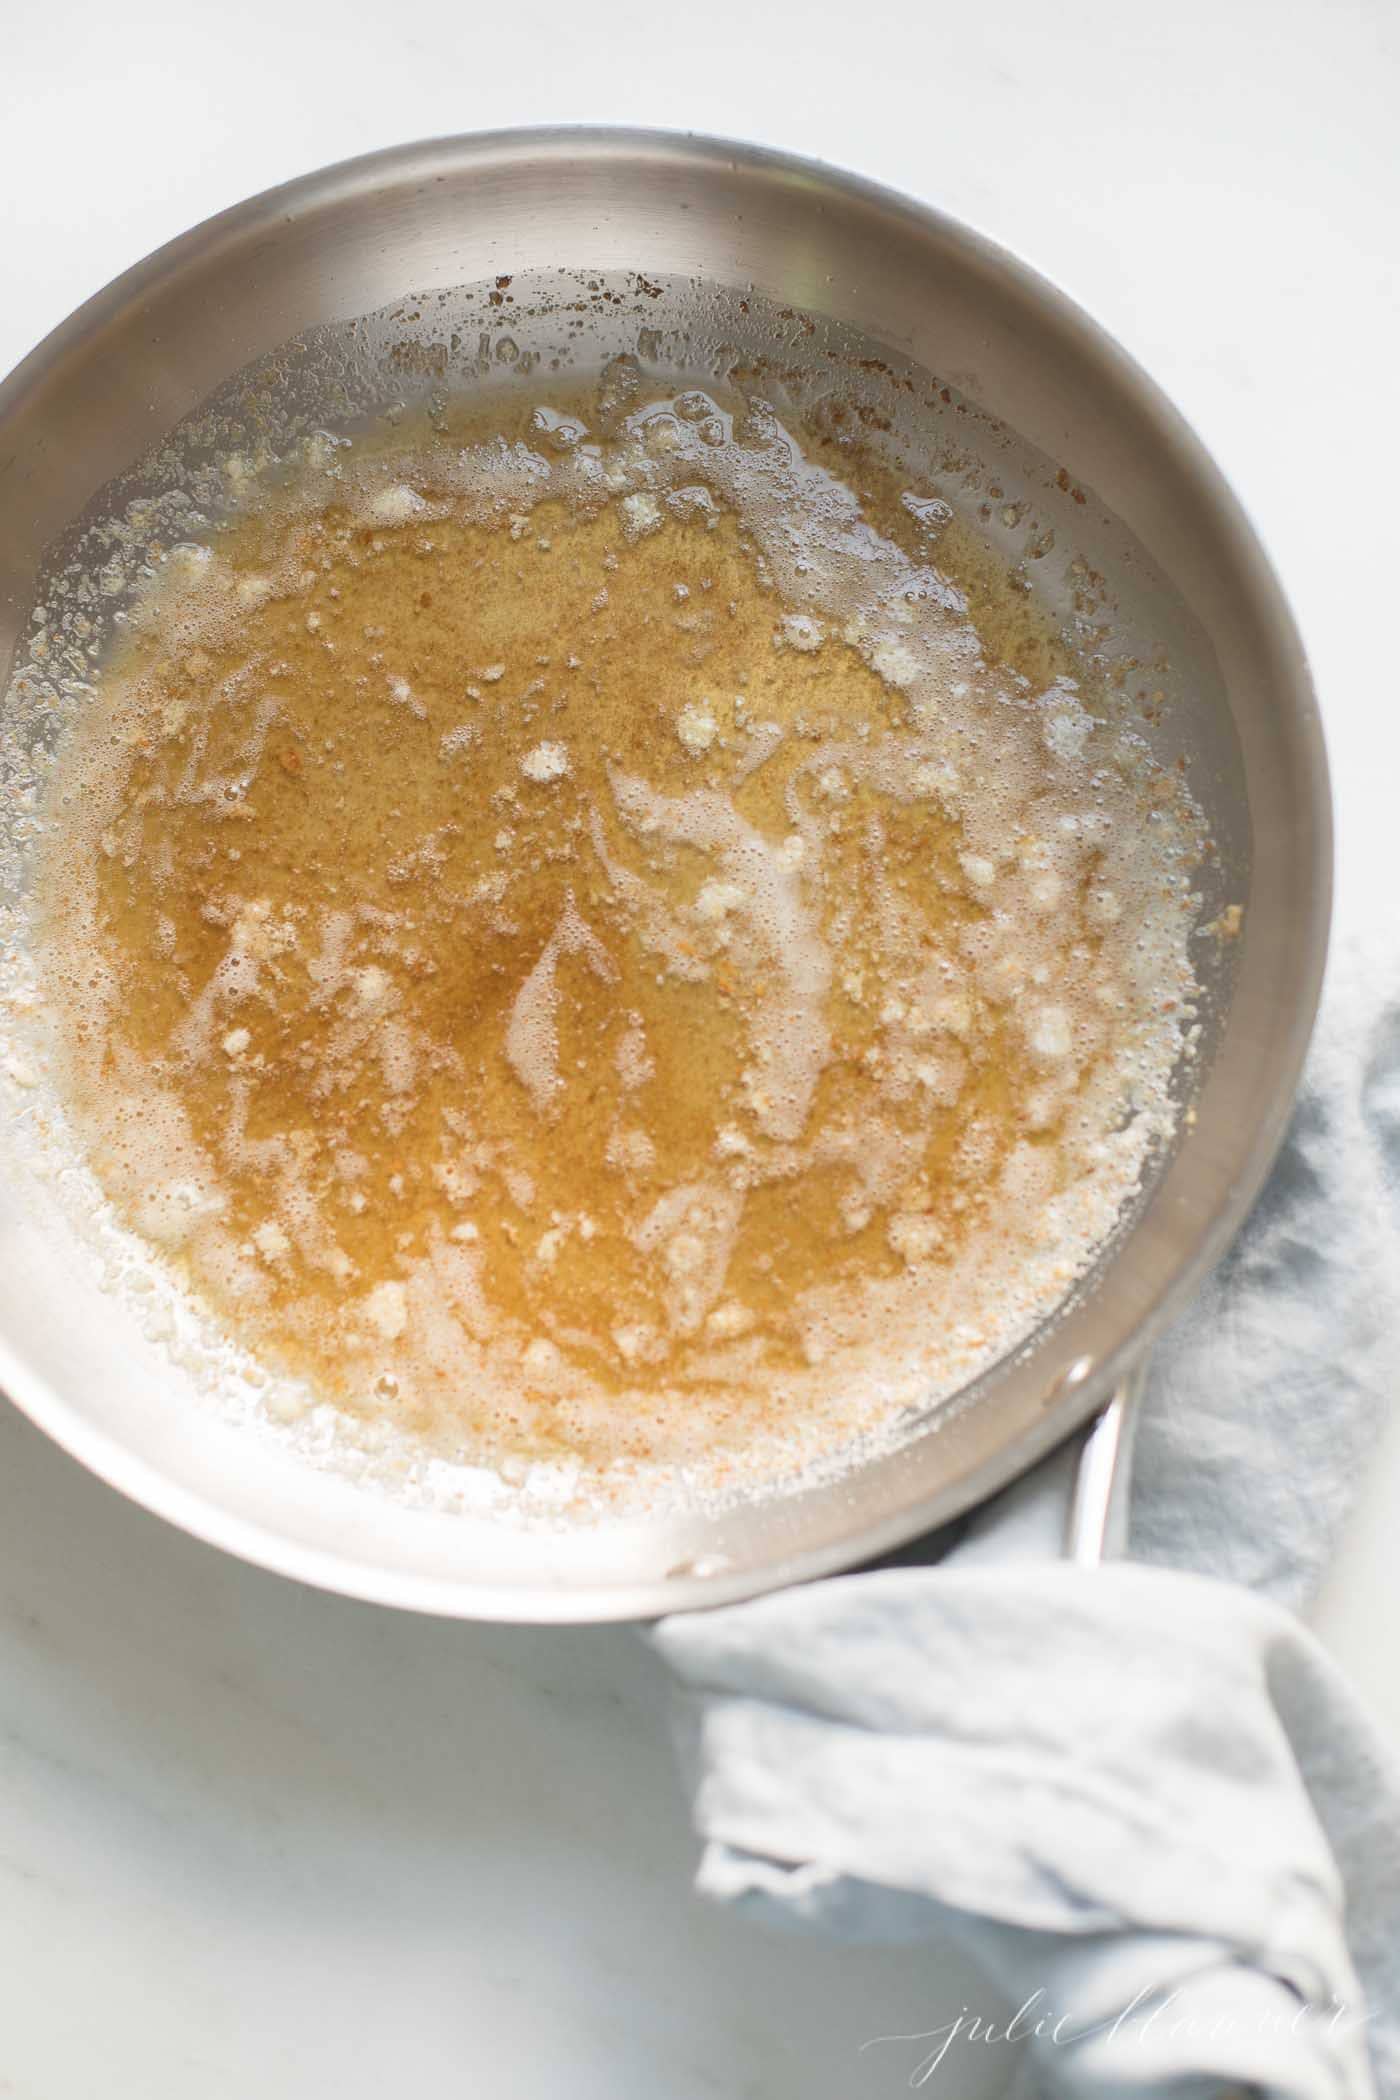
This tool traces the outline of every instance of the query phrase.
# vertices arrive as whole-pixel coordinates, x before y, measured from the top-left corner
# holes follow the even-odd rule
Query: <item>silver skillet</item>
[[[46,550],[114,479],[240,369],[307,329],[348,320],[401,298],[538,270],[582,269],[685,281],[700,304],[707,284],[808,312],[941,379],[976,411],[1007,487],[1024,485],[1085,562],[1107,576],[1126,621],[1165,647],[1166,723],[1217,838],[1213,902],[1244,904],[1244,933],[1214,970],[1190,1118],[1146,1197],[1065,1312],[953,1403],[910,1420],[895,1445],[822,1479],[776,1489],[724,1509],[525,1532],[484,1515],[434,1513],[367,1490],[200,1404],[94,1275],[71,1233],[19,1171],[0,1171],[0,1387],[64,1448],[120,1490],[199,1537],[285,1574],[371,1601],[452,1615],[540,1621],[624,1618],[722,1602],[873,1558],[978,1503],[1107,1408],[1081,1469],[1075,1547],[1094,1550],[1126,1391],[1152,1341],[1241,1223],[1280,1141],[1313,1018],[1325,951],[1330,889],[1330,814],[1323,739],[1297,632],[1255,533],[1198,440],[1142,371],[1064,295],[997,247],[946,217],[859,179],[757,148],[683,136],[583,129],[504,132],[396,148],[309,176],[236,207],[171,243],[89,301],[0,385],[0,673],[9,662]]]

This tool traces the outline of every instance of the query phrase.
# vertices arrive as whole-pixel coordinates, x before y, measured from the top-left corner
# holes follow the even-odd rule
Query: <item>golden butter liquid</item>
[[[971,597],[951,587],[956,527],[935,570],[887,489],[868,515],[800,450],[694,396],[650,404],[595,438],[586,402],[360,453],[274,479],[209,545],[175,558],[106,682],[69,768],[47,903],[74,1118],[123,1216],[175,1259],[241,1341],[348,1412],[388,1417],[462,1455],[732,1461],[756,1440],[861,1426],[997,1344],[1064,1289],[1121,1200],[1136,1160],[1115,1136],[1169,1069],[1159,970],[1183,932],[1184,895],[1121,836],[1164,798],[1139,758],[1119,763],[1067,675],[1072,660],[965,547]]]

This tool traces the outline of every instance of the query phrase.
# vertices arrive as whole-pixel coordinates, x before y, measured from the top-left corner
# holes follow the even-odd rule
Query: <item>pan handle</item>
[[[1132,1443],[1146,1366],[1144,1361],[1126,1376],[1082,1435],[1065,1527],[1064,1556],[1076,1565],[1093,1568],[1122,1549],[1126,1526],[1126,1512]]]

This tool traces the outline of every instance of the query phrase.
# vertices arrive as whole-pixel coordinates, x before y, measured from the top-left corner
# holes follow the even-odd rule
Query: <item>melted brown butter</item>
[[[907,514],[869,515],[784,433],[696,394],[642,407],[594,437],[589,403],[552,404],[523,426],[418,434],[270,480],[212,545],[171,562],[75,749],[50,859],[50,978],[61,994],[69,1096],[92,1159],[127,1220],[177,1259],[241,1340],[346,1409],[391,1416],[459,1452],[708,1457],[858,1405],[901,1405],[1054,1302],[1120,1205],[1142,1155],[1120,1139],[1131,1108],[1160,1116],[1182,994],[1189,816],[1174,789],[1087,710],[1063,641],[956,528],[941,572],[919,557]]]

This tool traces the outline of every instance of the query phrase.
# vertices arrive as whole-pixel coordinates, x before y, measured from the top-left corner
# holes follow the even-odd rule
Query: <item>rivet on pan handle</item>
[[[1137,1404],[1145,1376],[1145,1363],[1130,1372],[1083,1434],[1065,1528],[1064,1557],[1078,1565],[1092,1568],[1121,1549],[1124,1537],[1132,1442],[1137,1418]]]

